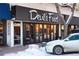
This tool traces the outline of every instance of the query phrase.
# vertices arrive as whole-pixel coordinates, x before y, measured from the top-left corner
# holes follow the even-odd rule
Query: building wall
[[[43,4],[43,3],[35,3],[35,4],[32,4],[32,3],[31,4],[13,4],[13,5],[19,5],[24,7],[35,8],[35,9],[39,9],[39,10],[45,10],[45,11],[56,12],[55,6],[53,4],[47,3],[46,4]],[[7,44],[8,46],[13,47],[14,46],[14,28],[13,28],[14,24],[13,24],[13,21],[7,21]],[[71,13],[69,9],[67,10],[67,8],[64,9],[61,9],[62,12],[62,14],[66,14],[69,15]],[[21,26],[21,45],[23,45],[23,31],[22,30],[23,30],[22,28],[24,28]],[[75,15],[74,16],[78,16],[79,17],[79,13],[75,13]],[[22,25],[22,22],[21,22],[21,25]],[[61,33],[60,33],[60,36],[61,36]],[[24,12],[23,10],[22,12]],[[23,20],[23,19],[20,19]],[[21,13],[19,12],[19,13]],[[22,17],[22,18],[24,18]],[[18,11],[18,10],[17,10]],[[76,12],[76,11],[75,11]],[[23,15],[22,15],[23,16]],[[25,17],[25,16],[24,16]]]
[[[17,5],[26,7],[33,8],[37,9],[42,10],[53,12],[56,12],[57,14],[57,11],[54,3],[12,3],[12,5]],[[62,14],[69,15],[71,14],[71,9],[66,7],[65,8],[61,7],[60,6],[60,10]],[[75,17],[79,17],[79,11],[75,11],[74,14]]]

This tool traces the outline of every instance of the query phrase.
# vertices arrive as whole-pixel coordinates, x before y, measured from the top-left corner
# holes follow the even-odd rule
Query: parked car
[[[79,33],[79,28],[76,29],[71,31],[71,33]]]
[[[75,34],[71,34],[69,35],[65,38],[61,40],[56,40],[48,42],[45,47],[46,52],[51,53],[58,55],[63,54],[65,52],[75,52],[79,51],[79,33],[73,33]]]
[[[79,30],[72,30],[71,33],[79,33]]]

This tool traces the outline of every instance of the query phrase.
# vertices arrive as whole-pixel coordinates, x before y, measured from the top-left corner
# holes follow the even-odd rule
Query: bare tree
[[[67,20],[66,22],[64,18],[62,18],[62,15],[60,11],[60,7],[58,6],[61,6],[57,3],[55,3],[56,8],[58,15],[59,20],[63,22],[64,26],[64,36],[67,36],[67,31],[68,33],[67,29],[68,31],[68,26],[74,14],[74,10],[76,5],[76,3],[73,3],[72,6],[69,6],[71,10],[71,13],[67,19]]]

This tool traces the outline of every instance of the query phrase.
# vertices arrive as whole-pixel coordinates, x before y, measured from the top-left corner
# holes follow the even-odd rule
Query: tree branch
[[[76,4],[77,3],[74,3],[71,9],[71,13],[68,18],[66,22],[67,26],[68,25],[73,17]]]
[[[65,25],[65,21],[62,17],[62,15],[60,11],[59,4],[57,3],[55,3],[56,9],[58,14],[58,18],[62,21],[63,21],[63,22]]]

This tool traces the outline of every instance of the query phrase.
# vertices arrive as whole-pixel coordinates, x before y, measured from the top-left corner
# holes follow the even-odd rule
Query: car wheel
[[[53,54],[60,55],[64,52],[63,47],[61,46],[55,46],[53,49]]]

